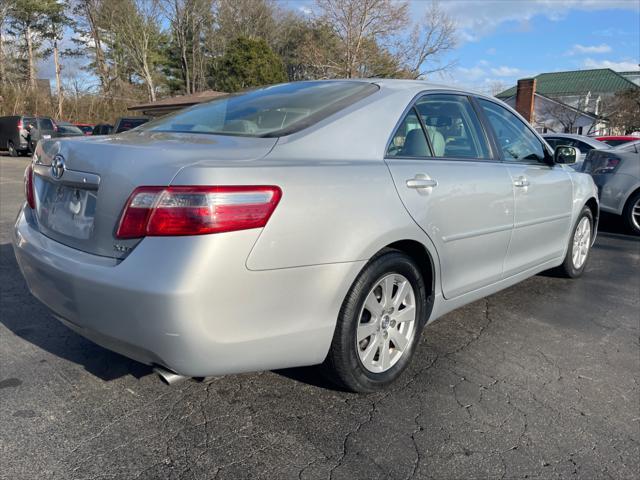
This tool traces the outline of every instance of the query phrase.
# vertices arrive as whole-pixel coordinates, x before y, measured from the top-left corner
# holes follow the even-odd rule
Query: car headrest
[[[428,145],[425,137],[421,129],[417,128],[412,130],[407,133],[402,150],[402,154],[406,156],[428,156]]]

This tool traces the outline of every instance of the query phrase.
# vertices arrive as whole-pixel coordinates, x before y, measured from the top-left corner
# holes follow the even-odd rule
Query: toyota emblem
[[[56,155],[52,160],[51,169],[51,173],[54,178],[59,179],[63,176],[65,170],[65,166],[64,157],[60,155]]]

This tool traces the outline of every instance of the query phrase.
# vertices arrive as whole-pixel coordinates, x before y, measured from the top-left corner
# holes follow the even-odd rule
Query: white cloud
[[[487,72],[482,68],[478,66],[468,68],[462,67],[458,67],[454,75],[457,77],[464,77],[457,80],[459,81],[472,81],[480,79],[486,76]]]
[[[591,58],[584,59],[583,66],[586,68],[590,69],[609,68],[615,71],[634,71],[639,69],[639,65],[637,61],[627,60],[620,61],[600,60],[595,60]]]
[[[623,9],[639,12],[640,5],[637,1],[621,0],[532,0],[528,1],[504,0],[458,0],[439,3],[441,8],[451,15],[457,22],[459,29],[459,37],[461,42],[473,42],[495,31],[497,27],[506,22],[518,22],[521,27],[527,25],[529,20],[538,15],[543,16],[552,21],[558,21],[562,19],[572,10],[592,11],[597,10]],[[428,7],[422,2],[413,2],[413,9],[419,14]]]
[[[517,68],[505,66],[501,66],[499,67],[491,69],[491,73],[495,76],[502,77],[509,77],[519,75],[521,72],[521,70]]]
[[[492,47],[486,50],[486,54],[491,55],[495,55],[497,53],[497,49]]]
[[[608,45],[603,43],[599,45],[586,46],[579,44],[575,44],[571,49],[566,52],[567,55],[586,54],[599,54],[611,52],[612,48]]]

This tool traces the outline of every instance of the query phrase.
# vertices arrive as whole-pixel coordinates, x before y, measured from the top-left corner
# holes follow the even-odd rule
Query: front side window
[[[387,150],[387,156],[414,157],[425,157],[430,156],[430,153],[426,138],[414,109],[412,109],[406,116],[396,131],[390,144]]]
[[[545,158],[545,151],[542,143],[524,122],[523,122],[515,115],[505,108],[485,99],[479,98],[478,101],[485,113],[493,129],[497,139],[499,147],[502,151],[503,159],[508,162],[526,162],[537,161],[542,162]]]
[[[144,125],[140,130],[236,135],[256,137],[276,137],[296,132],[312,125],[378,90],[377,86],[371,83],[354,81],[305,81],[276,85],[257,89],[236,95],[231,95],[172,114]]]
[[[490,157],[488,145],[480,122],[467,96],[446,94],[426,95],[416,103],[416,109],[419,113],[425,125],[433,151],[435,157],[452,158],[479,158],[486,159]]]

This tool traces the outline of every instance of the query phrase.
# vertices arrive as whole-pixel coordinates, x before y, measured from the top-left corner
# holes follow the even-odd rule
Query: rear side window
[[[396,131],[390,144],[387,150],[387,156],[414,157],[426,157],[431,156],[427,141],[414,108],[406,116]]]
[[[545,151],[542,143],[524,122],[505,108],[489,101],[479,98],[478,101],[485,113],[495,133],[498,143],[503,155],[503,159],[508,162],[520,162],[543,161],[545,157]]]
[[[251,136],[256,137],[275,137],[290,134],[308,127],[334,113],[341,110],[378,90],[377,86],[371,83],[354,81],[305,81],[276,85],[258,89],[236,95],[231,95],[169,115],[150,123],[141,129],[145,130]]]
[[[475,158],[486,159],[490,157],[488,145],[482,126],[467,96],[444,94],[441,95],[428,95],[419,100],[416,104],[416,108],[424,122],[431,145],[435,157],[452,158]]]

